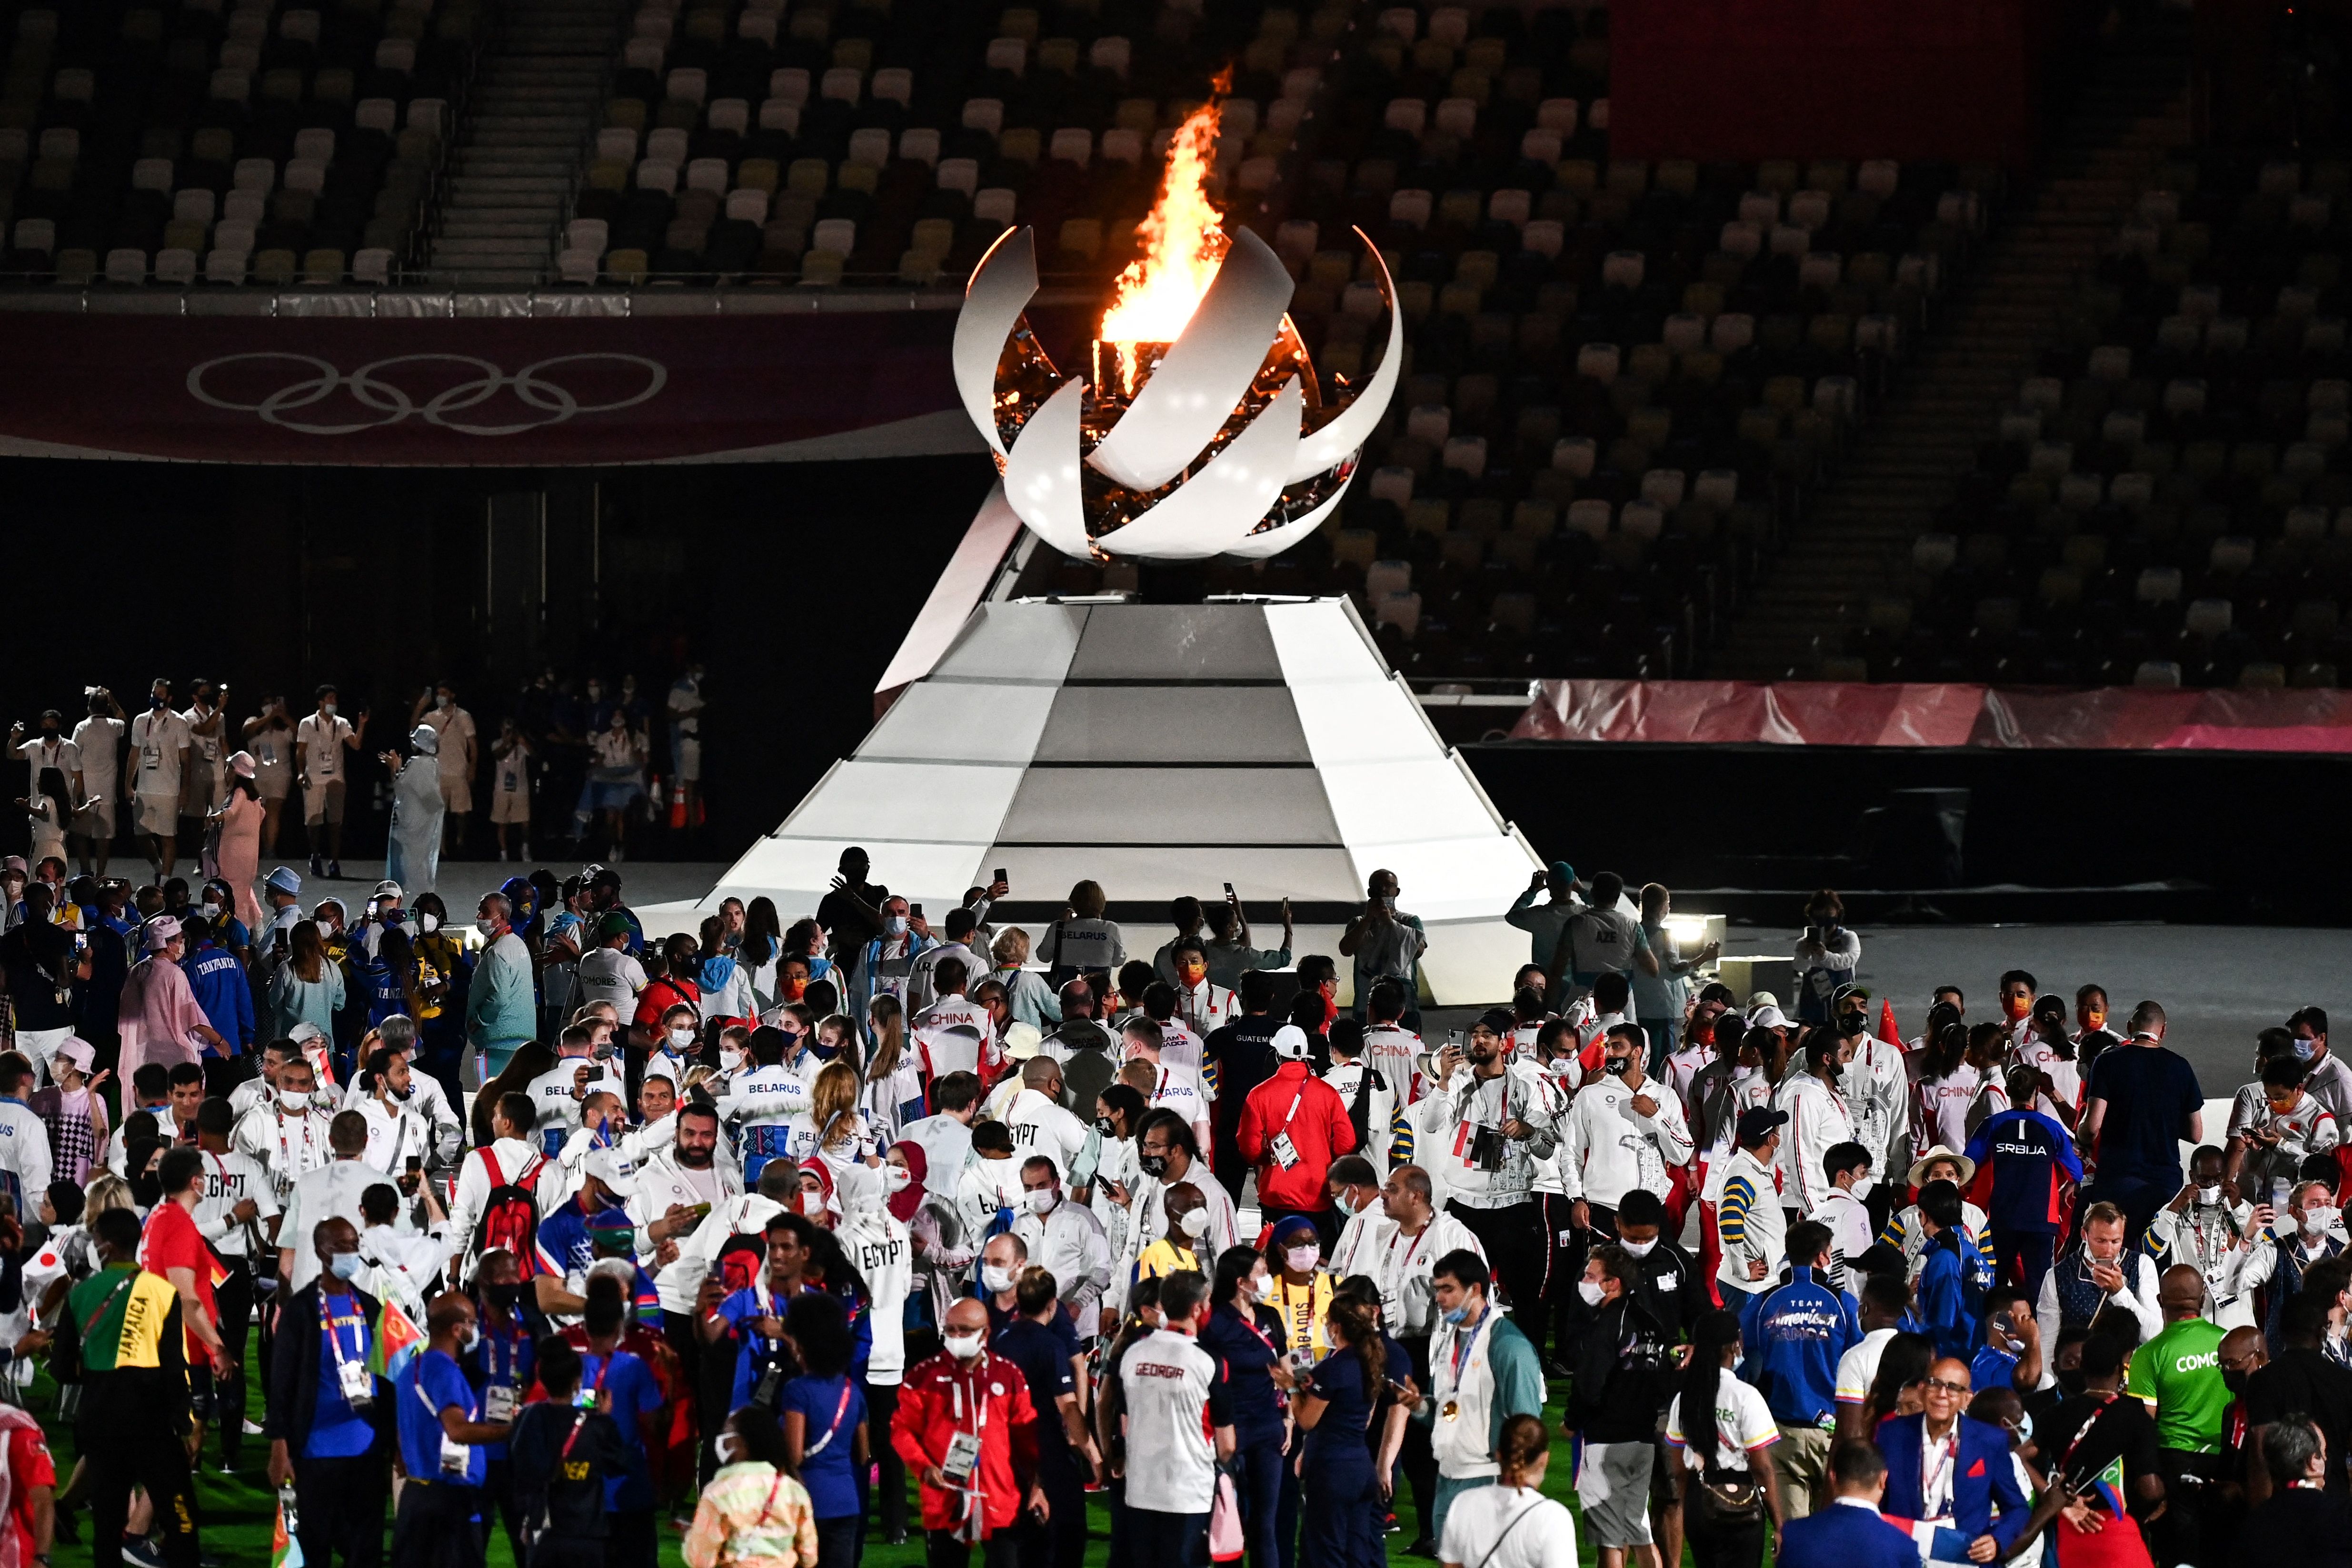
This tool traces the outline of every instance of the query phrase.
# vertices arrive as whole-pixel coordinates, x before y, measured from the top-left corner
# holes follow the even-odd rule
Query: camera
[[[1474,1168],[1487,1173],[1497,1172],[1502,1168],[1507,1142],[1498,1129],[1480,1126],[1473,1128],[1468,1154],[1469,1162]]]

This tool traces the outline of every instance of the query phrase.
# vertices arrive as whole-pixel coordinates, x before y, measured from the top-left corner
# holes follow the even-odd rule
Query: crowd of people
[[[1260,946],[1239,903],[1179,900],[1151,956],[1133,955],[1094,883],[1035,931],[991,921],[1004,884],[973,888],[934,928],[853,848],[812,919],[728,898],[693,932],[647,938],[612,867],[512,878],[466,915],[388,879],[359,907],[304,899],[300,872],[129,889],[41,863],[0,870],[0,1426],[9,1435],[0,1514],[17,1562],[85,1531],[95,1563],[199,1563],[205,1528],[194,1470],[261,1458],[306,1564],[374,1563],[437,1568],[479,1563],[495,1531],[522,1563],[650,1568],[673,1528],[688,1563],[840,1568],[919,1531],[930,1563],[1079,1565],[1092,1490],[1107,1495],[1114,1564],[1361,1568],[1401,1550],[1465,1568],[1608,1563],[1787,1564],[2326,1562],[2348,1550],[2352,1267],[2338,1200],[2352,1083],[2315,1007],[2265,1030],[2222,1130],[2151,1000],[2111,1026],[2105,992],[2002,973],[1985,1019],[1957,984],[1937,990],[1913,1038],[1857,976],[1861,944],[1833,892],[1810,900],[1795,996],[1734,995],[1673,937],[1668,891],[1553,865],[1511,915],[1532,940],[1510,1004],[1423,1037],[1422,927],[1384,870],[1328,957]],[[30,1405],[42,1365],[78,1442],[61,1486]],[[1559,1435],[1573,1442],[1575,1515],[1542,1490]]]
[[[131,714],[106,686],[85,689],[86,713],[69,716],[54,708],[10,727],[9,746],[28,767],[28,791],[16,801],[27,818],[32,863],[52,858],[101,879],[126,835],[159,885],[171,879],[184,858],[237,886],[253,881],[260,861],[277,858],[289,819],[300,825],[311,877],[340,879],[346,817],[366,811],[352,784],[367,763],[379,763],[388,788],[387,870],[409,888],[430,889],[444,849],[455,856],[480,847],[470,829],[477,809],[487,811],[499,860],[530,859],[535,822],[541,843],[600,844],[608,861],[625,859],[631,822],[658,815],[677,827],[700,826],[705,669],[694,662],[665,693],[649,699],[633,675],[578,684],[545,669],[517,693],[494,728],[478,722],[446,679],[424,688],[406,706],[406,722],[383,723],[365,704],[349,710],[334,684],[318,686],[307,705],[270,690],[241,720],[231,712],[227,686],[201,677],[186,683],[187,707],[178,708],[173,680],[152,681],[142,710]]]

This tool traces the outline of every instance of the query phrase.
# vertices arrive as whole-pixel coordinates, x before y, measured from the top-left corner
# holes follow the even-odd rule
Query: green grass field
[[[233,1474],[220,1470],[217,1434],[208,1438],[197,1489],[203,1515],[203,1548],[207,1556],[232,1568],[268,1563],[277,1500],[266,1478],[267,1445],[258,1437],[247,1437],[239,1468]],[[77,1440],[70,1427],[55,1420],[57,1390],[45,1373],[37,1378],[27,1406],[47,1430],[61,1484],[71,1470]],[[919,1568],[924,1559],[919,1532],[904,1546],[893,1548],[871,1539],[863,1563],[877,1568]],[[1576,1509],[1567,1441],[1555,1435],[1545,1492]],[[1087,1568],[1109,1564],[1108,1507],[1099,1498],[1091,1500]],[[76,1544],[60,1541],[53,1554],[53,1568],[86,1568],[91,1560],[86,1508],[79,1510],[83,1538]],[[1388,1538],[1391,1557],[1402,1564],[1427,1562],[1404,1556],[1402,1547],[1414,1538],[1416,1521],[1408,1492],[1399,1494],[1398,1510],[1403,1531]],[[661,1568],[682,1568],[680,1535],[665,1523],[661,1534]],[[503,1531],[492,1530],[488,1555],[492,1568],[516,1568]],[[1593,1545],[1580,1540],[1580,1560],[1587,1564],[1597,1561]]]

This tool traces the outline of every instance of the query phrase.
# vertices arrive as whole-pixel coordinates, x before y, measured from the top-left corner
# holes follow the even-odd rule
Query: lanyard
[[[1923,1452],[1922,1464],[1922,1507],[1928,1508],[1939,1487],[1948,1487],[1950,1472],[1956,1464],[1958,1433],[1957,1422],[1954,1432],[1938,1447],[1942,1462],[1930,1468],[1930,1456]],[[1942,1502],[1942,1511],[1929,1517],[1938,1518],[1949,1516],[1953,1508],[1953,1500],[1948,1489]]]
[[[339,1366],[347,1363],[351,1358],[344,1352],[341,1342],[333,1323],[328,1304],[330,1293],[322,1288],[318,1294],[320,1322]]]
[[[1303,1100],[1305,1079],[1302,1079],[1301,1085],[1274,1136],[1280,1136],[1286,1132]]]
[[[590,1412],[586,1407],[575,1410],[575,1419],[561,1450],[560,1458],[567,1459],[583,1427]],[[772,1488],[771,1501],[773,1495]]]
[[[1494,1310],[1491,1303],[1478,1323],[1465,1335],[1457,1332],[1451,1347],[1451,1376],[1455,1386],[1459,1386],[1462,1368],[1468,1354],[1492,1319]]]
[[[845,1374],[841,1397],[832,1422],[826,1433],[814,1445],[805,1448],[803,1457],[803,1463],[822,1452],[829,1446],[840,1429],[847,1410],[854,1385]]]
[[[138,1271],[133,1269],[126,1272],[121,1281],[104,1299],[81,1326],[81,1337],[86,1341],[96,1323],[135,1281]]]
[[[1290,1325],[1287,1335],[1297,1348],[1311,1348],[1315,1328],[1316,1281],[1311,1278],[1306,1288],[1304,1300],[1294,1306],[1290,1287],[1286,1279],[1276,1281],[1281,1297],[1278,1310]]]

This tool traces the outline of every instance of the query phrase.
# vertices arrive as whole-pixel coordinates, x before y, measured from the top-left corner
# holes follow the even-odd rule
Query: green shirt
[[[2157,1418],[2158,1445],[2165,1448],[2204,1453],[2219,1452],[2230,1395],[2219,1365],[2218,1349],[2226,1331],[2200,1317],[2174,1323],[2131,1353],[2125,1391],[2142,1399]]]

